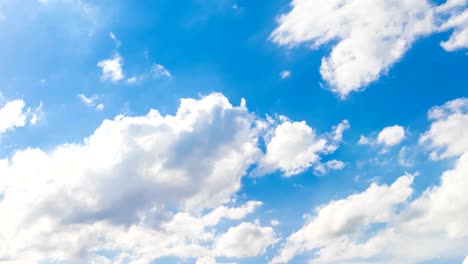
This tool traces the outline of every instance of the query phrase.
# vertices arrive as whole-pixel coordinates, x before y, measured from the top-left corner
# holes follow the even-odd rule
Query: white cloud
[[[113,32],[111,32],[110,31],[109,36],[114,42],[116,47],[119,48],[121,45],[121,41],[118,39],[117,38]]]
[[[399,144],[405,137],[405,131],[403,127],[396,125],[392,126],[386,127],[378,134],[377,139],[377,143],[382,144],[386,146],[393,146]]]
[[[102,74],[101,79],[104,80],[109,80],[115,82],[116,82],[124,78],[124,76],[122,68],[123,62],[123,58],[118,54],[116,54],[113,58],[105,60],[98,62],[97,66],[101,67],[102,69]]]
[[[104,109],[104,105],[101,103],[96,103],[96,101],[100,99],[100,96],[94,95],[90,97],[88,97],[83,94],[78,94],[78,96],[82,102],[86,105],[90,107],[92,107],[99,111],[101,111]]]
[[[152,74],[154,78],[160,78],[165,77],[171,79],[172,77],[171,73],[162,65],[160,64],[154,64],[152,68]]]
[[[464,260],[462,264],[468,264],[468,255]]]
[[[433,122],[430,128],[420,139],[420,143],[426,143],[431,147],[436,149],[431,154],[431,158],[438,159],[459,155],[468,151],[468,138],[466,135],[466,131],[468,131],[468,98],[460,98],[448,102],[443,105],[432,108],[429,112],[428,116]]]
[[[293,0],[291,4],[292,8],[290,12],[280,16],[278,20],[278,26],[271,35],[271,39],[277,44],[291,47],[306,43],[314,48],[332,43],[332,49],[330,54],[322,59],[320,70],[322,77],[330,86],[333,91],[343,98],[347,96],[350,92],[363,90],[365,86],[378,79],[382,74],[386,74],[393,64],[399,61],[417,39],[435,32],[455,29],[449,40],[441,44],[447,50],[453,50],[468,47],[466,0],[450,1],[444,5],[436,7],[426,0],[363,0],[359,1],[351,0],[312,1],[306,0]],[[443,25],[438,25],[440,20]]]
[[[0,107],[0,135],[7,132],[19,127],[24,127],[28,122],[33,125],[39,120],[42,114],[42,103],[37,107],[33,109],[29,108],[25,108],[25,101],[18,99],[17,100],[7,101],[4,105]],[[0,93],[0,102],[4,100]]]
[[[285,70],[280,73],[280,78],[282,79],[286,79],[290,77],[291,76],[291,72],[289,70]]]
[[[11,158],[0,160],[0,192],[3,196],[0,202],[0,226],[1,248],[8,248],[0,258],[34,263],[43,260],[71,261],[86,262],[97,250],[121,250],[142,261],[166,255],[197,256],[209,250],[195,243],[184,244],[187,238],[181,238],[179,233],[165,225],[166,230],[157,227],[172,211],[194,213],[205,208],[213,208],[228,202],[231,196],[239,190],[241,177],[245,174],[247,169],[261,154],[257,146],[258,133],[252,125],[254,119],[245,107],[234,107],[221,94],[213,94],[199,100],[182,99],[176,115],[161,116],[155,109],[144,116],[132,117],[117,116],[114,120],[105,120],[99,128],[82,143],[61,145],[47,152],[40,149],[26,149],[17,151]],[[224,208],[213,211],[219,215],[208,219],[227,218],[238,219],[248,213],[239,211],[252,211],[259,203],[249,203],[240,210]],[[195,235],[197,229],[193,229],[194,237],[211,237],[202,233]],[[185,217],[193,220],[190,227],[203,221]],[[172,220],[177,221],[181,216],[176,214]]]
[[[316,217],[290,236],[285,244],[274,259],[272,263],[285,263],[297,255],[315,250],[311,263],[417,263],[442,258],[464,257],[466,253],[468,241],[468,232],[466,228],[466,219],[468,219],[468,199],[465,192],[468,187],[468,148],[457,149],[460,137],[446,140],[446,129],[464,131],[459,129],[466,125],[466,120],[460,118],[467,109],[466,99],[457,99],[429,111],[429,118],[434,120],[430,130],[423,135],[424,140],[437,139],[431,146],[435,148],[445,147],[442,157],[459,156],[453,169],[442,172],[440,184],[428,188],[411,202],[406,202],[413,190],[411,186],[412,176],[402,176],[390,187],[372,185],[365,192],[351,196],[345,199],[332,202],[319,208]],[[381,198],[371,197],[371,193],[380,193]],[[439,130],[433,127],[445,127]],[[378,188],[382,192],[375,192]],[[437,141],[441,136],[443,140]]]
[[[270,221],[270,225],[273,226],[278,226],[280,223],[280,221],[276,219],[273,219]]]
[[[320,158],[320,154],[326,154],[335,151],[342,138],[342,133],[349,125],[347,121],[343,121],[341,124],[334,128],[334,131],[331,136],[319,135],[310,127],[304,121],[300,122],[292,122],[283,118],[282,123],[275,128],[273,134],[270,139],[267,139],[266,154],[260,162],[253,174],[263,174],[272,172],[276,170],[281,170],[285,176],[292,176],[303,172],[314,164],[318,164]]]
[[[106,120],[88,137],[80,143],[68,143],[44,150],[29,148],[18,150],[10,156],[0,160],[0,257],[3,261],[31,263],[52,261],[78,263],[148,263],[165,256],[206,260],[218,257],[243,257],[261,254],[277,240],[272,227],[263,227],[256,223],[246,223],[230,228],[224,235],[217,230],[217,225],[239,221],[251,214],[262,204],[258,201],[248,201],[243,204],[227,206],[241,187],[241,181],[251,166],[260,162],[265,154],[259,149],[259,138],[282,135],[297,136],[312,139],[308,148],[325,139],[321,152],[328,153],[335,150],[347,122],[337,125],[331,133],[319,137],[306,123],[288,121],[287,117],[280,117],[281,122],[261,119],[248,111],[244,99],[239,106],[233,106],[223,95],[214,93],[200,99],[182,99],[175,115],[162,115],[155,109],[145,115],[132,117],[120,115],[111,120]],[[287,140],[280,145],[293,150],[299,145]],[[115,251],[116,257],[100,256],[102,251]],[[79,96],[84,103],[95,104],[95,99]],[[238,237],[246,238],[250,243],[235,243]]]
[[[448,16],[448,18],[441,26],[441,30],[453,30],[452,34],[447,41],[443,41],[441,45],[445,50],[449,51],[453,51],[468,48],[468,12],[467,8],[468,2],[465,0],[449,0],[444,4],[436,8],[439,13],[444,16]]]
[[[364,192],[349,196],[345,199],[330,202],[329,204],[317,208],[316,216],[302,228],[291,235],[281,249],[278,255],[273,259],[271,263],[288,263],[295,255],[300,254],[305,251],[323,247],[330,245],[338,244],[348,236],[362,232],[371,225],[377,223],[384,223],[390,219],[396,206],[406,201],[412,193],[411,184],[414,176],[406,175],[399,178],[390,186],[373,184]]]
[[[371,144],[371,140],[368,137],[361,135],[359,141],[358,140],[357,144],[362,145],[367,145]]]
[[[23,100],[12,100],[14,101],[7,102],[4,106],[0,108],[0,134],[4,133],[17,127],[21,127],[25,126],[27,120],[27,116],[24,110],[25,104]]]
[[[237,226],[229,228],[229,230],[218,239],[214,250],[216,255],[228,257],[247,257],[256,256],[264,253],[267,247],[276,243],[275,233],[271,227],[262,227],[252,223],[244,222]]]
[[[345,165],[345,163],[341,161],[337,160],[331,160],[324,163],[320,163],[317,165],[316,165],[314,169],[316,174],[321,175],[327,174],[329,171],[334,170],[340,170],[344,169]]]

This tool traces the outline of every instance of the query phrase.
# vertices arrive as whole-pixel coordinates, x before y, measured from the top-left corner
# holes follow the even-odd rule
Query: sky
[[[101,264],[192,263],[196,264],[237,263],[385,264],[390,263],[468,263],[468,57],[468,0],[273,0],[267,1],[229,0],[140,1],[120,0],[0,0],[0,264],[33,264],[82,263]]]

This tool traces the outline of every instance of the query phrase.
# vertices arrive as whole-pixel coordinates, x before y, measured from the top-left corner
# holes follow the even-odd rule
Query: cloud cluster
[[[250,113],[243,102],[240,106],[233,106],[223,95],[215,93],[199,99],[182,99],[176,114],[163,116],[156,110],[151,110],[147,115],[134,117],[118,116],[112,120],[106,120],[83,142],[60,145],[48,151],[30,148],[16,151],[11,157],[0,160],[0,251],[0,259],[7,263],[34,263],[42,261],[87,262],[104,260],[99,252],[108,251],[116,252],[112,263],[148,263],[162,256],[174,256],[186,258],[211,257],[246,257],[261,254],[277,240],[274,229],[245,221],[239,225],[231,227],[225,234],[219,234],[216,227],[224,219],[236,221],[242,220],[260,206],[262,202],[250,201],[236,207],[228,206],[231,199],[241,187],[241,178],[247,174],[250,167],[260,161],[265,155],[258,146],[266,130],[275,129],[264,126],[268,122]],[[249,238],[249,247],[239,241],[240,236]],[[299,129],[311,130],[300,123]],[[330,137],[341,138],[336,131]],[[291,171],[299,170],[290,166]],[[340,125],[335,130],[342,130]]]
[[[468,145],[459,143],[464,137],[451,137],[449,141],[446,133],[451,130],[463,133],[463,127],[468,124],[465,118],[468,114],[468,100],[458,99],[434,108],[428,114],[433,121],[430,130],[422,136],[422,142],[429,141],[432,147],[446,149],[440,157],[459,156],[453,169],[446,171],[442,174],[440,184],[427,189],[418,197],[411,201],[407,201],[413,191],[412,182],[413,176],[407,175],[400,177],[390,186],[372,184],[366,191],[332,202],[318,208],[315,217],[288,238],[272,263],[286,263],[299,254],[315,251],[310,263],[418,263],[438,258],[458,256],[464,257],[468,249],[468,233],[466,229],[466,219],[468,219],[468,200],[464,192],[468,186]]]
[[[323,79],[329,84],[331,89],[342,98],[347,96],[350,92],[362,90],[365,86],[374,81],[387,72],[393,64],[399,61],[415,40],[431,33],[455,29],[449,40],[441,44],[447,50],[454,50],[468,47],[466,0],[449,1],[443,5],[435,7],[426,0],[358,0],[337,0],[325,1],[293,0],[291,4],[292,8],[290,12],[279,17],[278,26],[271,35],[271,39],[277,44],[291,47],[306,43],[315,48],[331,43],[333,45],[330,55],[322,59],[320,70]]]

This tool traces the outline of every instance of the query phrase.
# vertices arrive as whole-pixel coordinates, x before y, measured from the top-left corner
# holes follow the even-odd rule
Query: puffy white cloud
[[[264,174],[272,172],[276,170],[281,170],[285,176],[292,176],[303,172],[307,169],[315,164],[319,164],[320,154],[326,154],[335,151],[338,143],[342,140],[342,133],[349,127],[349,123],[345,120],[336,127],[331,135],[318,135],[313,128],[307,125],[305,121],[299,122],[292,122],[281,116],[280,124],[274,129],[271,138],[267,138],[266,154],[259,163],[257,169],[252,173],[257,174]]]
[[[85,262],[98,249],[113,249],[127,252],[131,257],[143,259],[179,253],[184,256],[204,254],[199,245],[183,244],[186,239],[211,237],[203,234],[204,221],[189,216],[205,208],[213,208],[228,202],[231,196],[239,190],[241,177],[245,174],[248,167],[256,161],[261,153],[257,146],[258,133],[253,125],[254,118],[244,106],[234,107],[221,94],[213,94],[199,100],[183,98],[176,115],[163,116],[153,109],[146,116],[129,117],[119,116],[112,120],[105,120],[98,129],[82,143],[61,145],[47,152],[40,149],[26,149],[17,151],[11,158],[0,160],[0,192],[3,196],[0,200],[0,234],[2,259],[29,262],[51,259],[64,261],[77,259]],[[221,218],[240,219],[258,206],[258,202],[249,203],[240,209],[220,208],[205,217],[212,226]],[[184,213],[172,216],[173,227],[169,224],[159,225],[172,211]],[[181,234],[175,231],[182,226],[189,228],[185,233],[193,236],[179,241]]]
[[[413,180],[413,175],[406,175],[399,178],[390,186],[373,184],[364,192],[352,195],[342,200],[333,201],[328,204],[318,208],[316,215],[312,220],[299,230],[291,235],[281,249],[279,254],[273,259],[271,263],[287,263],[296,255],[308,250],[317,249],[322,247],[336,244],[347,237],[363,231],[371,225],[378,223],[384,223],[392,217],[396,206],[405,202],[412,193],[411,184]]]
[[[117,54],[112,58],[108,59],[98,62],[97,66],[102,68],[102,74],[101,79],[104,80],[109,80],[115,82],[116,82],[124,78],[124,74],[122,68],[123,62],[123,58],[118,54]]]
[[[25,102],[20,99],[15,99],[17,100],[8,101],[2,106],[0,106],[0,135],[19,127],[24,127],[28,122],[33,125],[39,120],[42,114],[42,103],[37,107],[32,109],[25,107]],[[4,100],[0,93],[0,102]]]
[[[12,100],[14,101],[7,102],[4,106],[0,108],[0,134],[5,133],[6,131],[14,129],[16,127],[22,127],[26,125],[27,119],[27,115],[24,110],[25,104],[23,100]]]
[[[396,1],[380,0],[376,1],[370,0],[357,1],[353,0],[312,1],[306,0],[292,0],[292,10],[278,19],[279,24],[271,36],[272,40],[281,45],[293,46],[304,43],[308,43],[316,47],[332,42],[337,41],[328,57],[323,58],[320,70],[323,79],[329,83],[333,91],[343,97],[354,91],[358,90],[375,80],[393,64],[400,59],[416,38],[429,33],[433,30],[431,6],[424,0],[407,1],[403,0]]]
[[[205,225],[211,226],[216,224],[222,219],[232,219],[237,220],[245,218],[249,214],[253,212],[257,208],[262,205],[262,202],[256,201],[251,201],[240,207],[236,208],[229,208],[225,206],[220,206],[208,214],[205,215],[202,219]]]
[[[271,35],[271,39],[277,44],[291,47],[306,43],[314,48],[332,43],[332,49],[330,54],[322,59],[320,69],[321,77],[329,84],[331,89],[341,97],[346,97],[350,92],[362,90],[369,84],[387,72],[393,64],[400,60],[416,39],[435,32],[455,29],[449,40],[441,44],[447,50],[453,50],[468,47],[466,0],[449,1],[445,4],[437,7],[426,0],[336,0],[326,1],[292,0],[291,5],[291,10],[278,18],[278,26]]]
[[[431,158],[438,159],[459,155],[468,151],[468,138],[466,135],[466,131],[468,131],[468,98],[460,98],[448,102],[441,106],[435,107],[430,110],[428,116],[433,122],[430,128],[420,139],[420,143],[426,143],[431,147],[436,149],[431,154]]]
[[[462,264],[468,264],[468,255],[464,260]]]
[[[214,250],[217,255],[228,257],[247,257],[256,256],[265,252],[266,248],[276,242],[275,233],[271,227],[262,227],[252,223],[244,222],[237,226],[229,228],[229,230],[218,239]]]
[[[218,234],[217,225],[226,220],[230,223],[244,219],[263,203],[256,200],[235,206],[226,205],[241,188],[241,180],[251,166],[269,160],[282,164],[280,158],[272,159],[271,155],[280,155],[275,150],[279,145],[293,154],[304,155],[288,160],[292,165],[267,164],[273,168],[295,173],[320,160],[319,155],[333,152],[342,138],[342,133],[349,125],[345,120],[328,133],[320,136],[304,122],[293,122],[282,116],[279,121],[260,119],[248,111],[243,100],[240,106],[233,106],[223,95],[215,93],[199,99],[182,99],[176,114],[163,116],[156,109],[143,116],[128,117],[120,115],[112,120],[105,120],[84,142],[63,144],[47,150],[29,148],[18,150],[9,157],[0,160],[0,257],[5,263],[36,263],[42,261],[57,261],[87,263],[147,263],[161,257],[172,256],[209,261],[218,257],[246,257],[261,254],[277,240],[272,227],[262,227],[257,223],[244,223],[231,228],[224,234]],[[263,154],[258,145],[263,136],[268,142],[267,153]],[[95,99],[79,95],[85,104],[95,104]],[[100,256],[102,250],[115,252],[116,257]],[[24,114],[24,104],[15,103],[17,109]],[[31,111],[27,110],[26,118],[21,124],[27,121]]]
[[[449,18],[440,26],[441,30],[453,30],[452,34],[447,41],[443,41],[441,45],[446,51],[451,51],[468,48],[468,10],[466,9],[468,6],[468,1],[464,0],[450,0],[437,8],[438,13]]]
[[[468,219],[468,199],[465,193],[468,186],[468,148],[457,149],[461,137],[448,140],[444,137],[447,129],[461,131],[466,124],[466,120],[459,118],[467,108],[466,99],[458,99],[434,108],[429,113],[429,118],[433,120],[430,130],[423,135],[423,140],[434,140],[432,146],[436,148],[443,147],[447,150],[441,155],[444,157],[459,156],[454,168],[442,173],[440,184],[428,188],[411,202],[404,203],[412,191],[410,176],[401,177],[389,188],[383,189],[382,198],[365,197],[376,187],[372,186],[364,192],[326,205],[318,209],[317,216],[307,223],[301,229],[290,236],[278,255],[274,258],[273,263],[285,263],[297,255],[307,251],[316,250],[310,263],[419,263],[439,258],[463,257],[466,253],[468,242],[468,232],[466,228],[466,219]],[[356,198],[351,197],[359,197],[365,199],[358,203]],[[445,128],[438,130],[433,128],[440,126]],[[360,205],[358,209],[353,201]],[[371,209],[376,207],[382,209],[378,210]],[[401,195],[395,195],[397,191]]]
[[[405,137],[405,131],[403,127],[396,125],[392,126],[386,127],[378,134],[377,139],[377,143],[382,144],[386,146],[393,146],[399,144]]]

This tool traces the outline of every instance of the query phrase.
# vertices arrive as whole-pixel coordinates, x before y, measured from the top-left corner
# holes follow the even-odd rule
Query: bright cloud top
[[[320,72],[324,80],[330,85],[331,89],[341,97],[346,97],[350,92],[362,90],[368,84],[376,80],[404,55],[416,39],[440,30],[456,29],[450,39],[441,45],[447,50],[454,50],[467,47],[467,12],[461,13],[466,6],[465,1],[452,1],[436,10],[427,0],[400,0],[396,1],[382,0],[350,0],[342,1],[338,0],[326,1],[293,0],[291,4],[292,8],[290,12],[279,17],[278,26],[271,35],[272,40],[280,45],[294,46],[305,43],[318,47],[336,41],[329,56],[323,58],[321,63]],[[447,16],[451,18],[440,27],[436,18],[440,16],[442,18]]]

